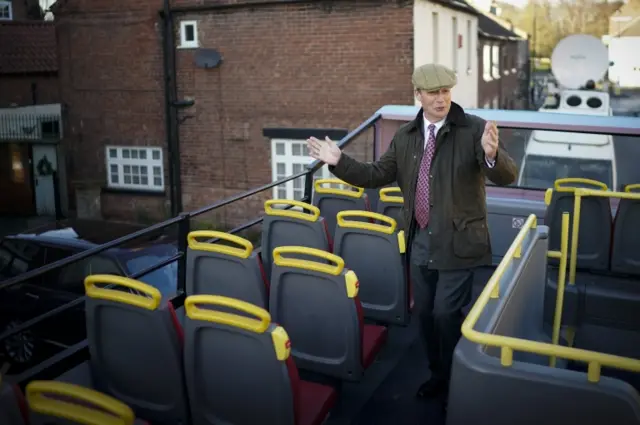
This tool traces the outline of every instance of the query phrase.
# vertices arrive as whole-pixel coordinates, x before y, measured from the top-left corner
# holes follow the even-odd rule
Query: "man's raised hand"
[[[481,141],[482,146],[486,156],[489,160],[494,160],[498,151],[499,139],[498,129],[495,121],[488,121],[485,126]]]
[[[341,151],[337,144],[327,137],[323,140],[320,140],[314,137],[307,139],[307,145],[310,156],[314,158],[322,161],[327,164],[334,166],[337,165],[341,155]]]

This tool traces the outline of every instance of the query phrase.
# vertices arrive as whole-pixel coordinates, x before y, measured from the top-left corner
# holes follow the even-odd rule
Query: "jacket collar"
[[[454,125],[461,126],[466,126],[470,124],[463,109],[461,106],[452,101],[450,110],[446,118],[446,122]],[[424,118],[423,111],[421,107],[416,117],[409,124],[406,128],[407,132],[416,131],[414,130],[422,131],[423,122]]]

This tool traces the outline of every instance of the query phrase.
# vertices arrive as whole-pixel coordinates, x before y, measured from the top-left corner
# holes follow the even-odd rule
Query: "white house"
[[[462,0],[414,0],[414,67],[427,63],[432,63],[436,62],[449,67],[457,73],[458,83],[453,90],[453,97],[455,101],[465,108],[476,108],[478,99],[478,76],[477,39],[478,11]]]

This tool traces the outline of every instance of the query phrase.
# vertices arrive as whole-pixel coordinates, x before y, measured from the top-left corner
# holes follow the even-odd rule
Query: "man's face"
[[[416,96],[422,107],[425,115],[429,121],[434,122],[439,121],[445,118],[449,112],[451,105],[451,88],[440,88],[442,89],[432,91],[420,90],[421,89],[416,90]]]

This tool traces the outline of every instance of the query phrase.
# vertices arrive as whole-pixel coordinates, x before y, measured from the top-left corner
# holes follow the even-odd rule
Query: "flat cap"
[[[425,64],[415,69],[412,76],[412,83],[415,89],[430,91],[438,90],[444,88],[451,88],[457,84],[457,78],[454,71],[442,65],[436,64]]]

